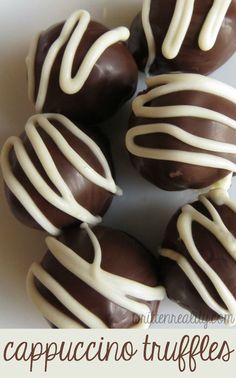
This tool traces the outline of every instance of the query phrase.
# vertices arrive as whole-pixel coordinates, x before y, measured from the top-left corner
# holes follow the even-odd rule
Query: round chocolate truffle
[[[129,37],[129,30],[124,27],[119,27],[113,30],[109,30],[104,26],[91,20],[88,11],[80,10],[72,14],[67,21],[54,26],[38,35],[33,42],[27,59],[28,75],[29,96],[35,106],[37,112],[51,112],[63,114],[76,121],[86,124],[91,124],[99,122],[108,118],[124,104],[134,94],[137,84],[138,70],[135,62],[127,47],[124,43]]]
[[[233,54],[236,50],[236,0],[222,0],[224,1],[213,0],[144,0],[142,12],[137,15],[131,27],[131,36],[129,40],[129,48],[141,70],[155,74],[166,71],[181,71],[205,74],[212,72],[225,63]]]
[[[83,224],[80,230],[78,226],[72,227],[63,232],[59,239],[48,237],[46,242],[49,249],[41,264],[34,263],[30,269],[27,280],[27,287],[30,298],[47,320],[56,328],[148,328],[153,318],[157,313],[159,302],[165,296],[165,289],[158,284],[156,259],[137,241],[125,233],[100,226],[95,226],[92,231],[87,224]]]
[[[160,266],[160,273],[167,292],[168,297],[187,309],[197,317],[207,321],[224,318],[226,322],[232,325],[236,323],[236,204],[231,201],[227,192],[221,189],[216,189],[200,196],[198,201],[190,205],[184,206],[172,219],[167,228],[161,251]]]
[[[224,178],[230,173],[236,173],[236,89],[213,79],[196,74],[184,74],[172,73],[158,76],[147,79],[148,90],[139,94],[133,103],[133,113],[130,120],[130,127],[126,136],[126,145],[131,157],[132,162],[142,176],[157,186],[165,190],[183,190],[189,188],[197,189],[207,187]]]
[[[45,230],[49,233],[55,235],[59,233],[60,229],[76,222],[87,222],[91,224],[96,224],[101,220],[99,216],[104,214],[111,202],[113,194],[119,194],[119,190],[115,184],[107,161],[102,151],[93,140],[66,117],[58,114],[39,114],[30,118],[21,137],[12,137],[7,140],[1,152],[1,166],[6,186],[7,199],[13,212],[18,219],[28,226]],[[98,137],[97,132],[92,135]]]

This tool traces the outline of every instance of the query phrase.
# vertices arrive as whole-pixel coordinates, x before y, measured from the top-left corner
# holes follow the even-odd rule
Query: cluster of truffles
[[[27,226],[46,231],[49,235],[46,240],[48,250],[41,263],[33,263],[27,277],[27,291],[33,302],[53,328],[148,328],[157,315],[159,303],[166,295],[198,317],[208,321],[222,317],[233,325],[236,321],[236,205],[231,201],[227,192],[236,169],[236,89],[203,75],[213,71],[227,61],[236,50],[236,0],[213,1],[185,0],[144,0],[142,9],[133,22],[130,31],[123,26],[110,31],[102,24],[92,21],[88,12],[80,9],[71,15],[68,20],[40,33],[32,42],[27,60],[29,98],[35,104],[36,114],[27,121],[23,134],[7,139],[1,153],[1,165],[7,200],[14,215]],[[105,137],[94,125],[108,118],[133,96],[137,86],[138,68],[150,74],[146,81],[147,88],[134,99],[125,142],[132,163],[142,176],[156,186],[167,191],[176,191],[188,189],[208,189],[195,203],[186,205],[175,214],[168,225],[158,261],[141,243],[125,233],[99,225],[110,205],[114,195],[122,195],[122,190],[116,185],[109,144]]]

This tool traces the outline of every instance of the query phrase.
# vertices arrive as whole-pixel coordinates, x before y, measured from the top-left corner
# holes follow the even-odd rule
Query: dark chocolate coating
[[[175,71],[192,72],[204,74],[208,74],[214,71],[225,63],[233,54],[236,50],[236,1],[233,0],[228,10],[214,47],[208,51],[202,51],[198,45],[198,40],[201,29],[208,13],[213,4],[213,0],[195,0],[193,17],[180,51],[176,58],[169,60],[162,55],[162,45],[168,30],[175,8],[176,0],[151,0],[150,23],[154,36],[156,47],[156,58],[150,69],[150,74],[155,74],[166,71]],[[141,14],[139,13],[132,23],[131,30],[131,35],[129,41],[129,48],[135,59],[138,65],[139,69],[143,71],[147,63],[148,51],[146,39],[141,20]]]
[[[67,184],[73,195],[79,204],[95,215],[103,215],[110,205],[113,195],[104,189],[94,184],[79,173],[65,157],[47,133],[43,129],[38,128],[39,133],[50,153],[59,172]],[[10,156],[11,165],[13,173],[30,195],[34,202],[47,217],[52,224],[60,229],[79,221],[62,211],[56,208],[41,196],[28,179],[21,167],[16,157],[14,150],[12,149]],[[56,127],[74,150],[96,171],[100,174],[104,176],[104,170],[97,158],[87,145],[84,144],[80,139],[76,138],[73,134],[57,121],[51,120],[52,124]],[[13,213],[17,219],[26,225],[38,229],[42,228],[31,216],[25,209],[6,185],[5,190],[8,202]],[[49,179],[40,163],[30,142],[24,131],[21,138],[28,154],[32,162],[40,174],[50,187],[58,193],[57,190]],[[90,131],[89,136],[93,137],[110,160],[109,148],[104,136],[99,133]]]
[[[61,49],[54,63],[50,77],[46,99],[45,103],[43,107],[43,112],[49,112],[60,113],[65,115],[72,119],[85,124],[92,124],[97,123],[108,118],[124,104],[134,94],[137,85],[138,71],[135,61],[124,43],[119,42],[106,49],[95,65],[85,84],[79,92],[72,95],[65,94],[61,89],[59,85],[59,76],[62,59],[66,45]],[[58,37],[64,24],[63,22],[41,33],[37,49],[35,61],[35,97],[38,92],[39,83],[42,67],[49,48]],[[108,30],[106,27],[96,22],[90,22],[77,50],[74,61],[72,75],[76,74],[86,54],[95,41]]]
[[[221,317],[213,311],[203,300],[188,278],[176,262],[162,256],[159,261],[160,263],[160,275],[167,292],[168,297],[187,309],[198,318],[205,320],[214,320]],[[210,266],[219,276],[236,299],[236,262],[230,255],[216,238],[206,229],[194,221],[192,226],[193,236],[196,246],[201,255]],[[217,302],[223,307],[225,307],[219,295],[210,280],[200,268],[196,264],[191,257],[184,244],[180,239],[177,227],[177,220],[180,214],[179,210],[173,217],[168,225],[162,247],[172,249],[185,257],[190,263],[202,281],[209,292]],[[225,205],[219,206],[213,204],[229,231],[236,237],[236,215],[230,208]],[[211,218],[205,207],[200,202],[196,202],[192,205],[199,211],[210,219]]]
[[[222,169],[204,167],[180,162],[141,158],[130,154],[131,160],[136,169],[140,172],[142,176],[155,185],[165,190],[171,191],[189,189],[187,188],[198,189],[208,187],[226,176],[229,172]],[[182,117],[165,119],[161,118],[140,118],[132,114],[129,127],[131,128],[138,125],[157,123],[170,123],[194,135],[209,139],[232,144],[236,144],[236,134],[235,130],[221,123],[201,118]],[[211,94],[195,91],[180,91],[182,92],[172,93],[155,99],[146,105],[147,106],[193,105],[217,111],[230,117],[236,120],[236,109],[234,104],[229,101]],[[155,134],[144,135],[136,137],[135,141],[138,145],[151,148],[170,149],[195,152],[212,154],[226,158],[236,164],[236,155],[232,154],[225,154],[201,150],[186,144],[169,135],[159,133]]]
[[[106,228],[101,226],[97,226],[92,229],[100,243],[102,254],[102,261],[101,265],[102,269],[113,274],[121,276],[148,286],[154,287],[158,285],[156,259],[138,242],[130,236],[123,232]],[[139,320],[138,316],[114,303],[109,300],[100,294],[70,272],[59,263],[57,261],[50,252],[47,252],[42,262],[44,269],[58,282],[80,303],[95,314],[106,324],[108,328],[129,328]],[[60,236],[59,240],[69,247],[85,260],[92,264],[94,257],[94,249],[87,233],[85,230],[79,230],[79,226],[75,226],[68,229]],[[67,310],[37,279],[35,279],[36,285],[40,293],[52,304],[75,320],[80,321],[76,317]],[[152,302],[146,302],[149,306],[154,317],[157,313],[159,302],[154,301]],[[108,286],[107,290],[111,290]]]

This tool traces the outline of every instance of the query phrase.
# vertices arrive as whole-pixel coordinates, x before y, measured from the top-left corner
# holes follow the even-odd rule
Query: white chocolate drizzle
[[[188,31],[192,18],[194,10],[195,0],[176,0],[176,4],[172,19],[169,26],[168,30],[162,45],[162,54],[167,59],[173,59],[178,55]],[[199,48],[203,51],[208,51],[212,49],[215,44],[229,7],[231,4],[232,0],[214,0],[210,10],[201,29],[198,41]],[[148,57],[145,71],[148,73],[156,57],[156,45],[150,21],[151,0],[144,0],[142,12],[142,23],[148,47]]]
[[[157,301],[162,300],[165,296],[165,290],[162,286],[154,287],[150,287],[132,280],[107,272],[101,268],[102,256],[101,247],[97,238],[87,224],[83,224],[81,228],[85,229],[92,243],[94,250],[94,259],[92,264],[88,263],[68,247],[54,238],[48,237],[46,240],[47,245],[50,252],[62,266],[84,282],[94,290],[112,302],[138,315],[140,320],[133,328],[148,328],[151,320],[151,314],[149,306],[139,301]],[[107,325],[98,317],[72,297],[56,280],[45,271],[40,264],[33,263],[30,269],[27,278],[27,290],[30,298],[37,307],[44,317],[58,328],[83,328],[81,322],[90,328],[107,328]],[[59,300],[61,304],[77,318],[78,322],[72,319],[54,306],[42,296],[36,287],[35,282],[35,277]]]
[[[145,34],[148,47],[148,57],[145,69],[145,73],[148,74],[151,66],[153,63],[155,59],[156,53],[156,48],[155,41],[151,26],[149,19],[151,3],[151,0],[144,0],[143,4],[142,13],[142,21],[144,32]]]
[[[40,210],[22,184],[15,176],[12,170],[10,159],[10,153],[13,148],[19,164],[30,181],[39,194],[47,201],[58,209],[83,222],[87,222],[93,225],[101,221],[100,217],[96,217],[83,207],[77,202],[67,184],[64,180],[55,164],[51,155],[37,129],[40,128],[46,132],[56,145],[59,150],[79,173],[96,185],[114,194],[121,194],[120,189],[116,186],[111,174],[110,169],[105,157],[100,149],[93,140],[80,130],[68,119],[62,115],[56,114],[39,114],[31,117],[27,123],[25,128],[25,132],[45,172],[50,180],[59,191],[60,196],[50,187],[37,170],[26,151],[22,141],[19,137],[10,137],[3,146],[1,153],[1,166],[4,180],[10,190],[22,205],[37,223],[50,234],[57,235],[60,231],[48,220],[46,215]],[[82,159],[78,153],[71,147],[63,136],[53,124],[53,120],[58,122],[71,132],[72,136],[77,138],[87,145],[97,158],[105,173],[105,178],[98,173]]]
[[[180,215],[177,221],[177,226],[179,237],[184,244],[190,256],[206,275],[212,283],[226,307],[220,306],[210,294],[202,281],[186,258],[181,254],[173,250],[163,248],[160,252],[161,255],[176,262],[189,279],[205,303],[214,311],[222,317],[224,317],[226,322],[230,325],[236,324],[236,299],[217,273],[211,267],[201,255],[195,244],[192,232],[192,225],[195,221],[210,232],[219,242],[235,262],[236,260],[236,239],[226,227],[223,222],[213,203],[219,206],[224,205],[228,207],[236,214],[236,204],[231,201],[227,192],[221,189],[214,189],[207,194],[199,196],[199,201],[205,206],[212,218],[210,219],[190,205],[184,206]]]
[[[169,74],[161,75],[147,79],[147,84],[150,90],[146,93],[137,97],[133,103],[133,111],[136,117],[148,118],[150,119],[163,118],[170,119],[176,117],[189,117],[199,119],[205,119],[217,122],[236,130],[236,120],[218,112],[203,107],[187,105],[175,105],[154,107],[146,106],[146,104],[153,100],[174,92],[178,97],[178,92],[185,91],[196,91],[206,93],[220,97],[236,105],[236,90],[233,88],[214,79],[196,74]],[[151,134],[167,134],[190,146],[211,152],[230,154],[236,154],[236,145],[217,141],[197,136],[185,131],[171,123],[154,123],[132,127],[127,133],[126,138],[126,145],[129,152],[134,155],[142,158],[180,162],[195,165],[226,170],[232,172],[236,172],[236,165],[232,161],[213,154],[209,154],[205,152],[197,152],[151,148],[143,147],[136,144],[135,139],[137,136]]]
[[[90,14],[84,10],[78,10],[71,15],[65,23],[59,36],[51,46],[45,58],[42,68],[38,92],[34,102],[35,82],[35,57],[40,34],[35,38],[30,48],[29,54],[26,60],[28,69],[28,90],[31,101],[35,103],[36,111],[41,113],[46,99],[50,76],[54,63],[61,49],[66,45],[65,51],[63,55],[60,71],[59,84],[62,91],[69,95],[77,93],[82,89],[98,60],[101,57],[105,50],[114,44],[123,41],[127,41],[130,35],[129,30],[125,27],[119,27],[113,30],[108,31],[99,37],[91,47],[84,58],[75,76],[72,78],[72,69],[76,52],[87,29],[91,19]]]
[[[225,191],[229,191],[230,188],[232,184],[233,173],[231,171],[231,173],[216,182],[209,187],[209,190],[220,189],[224,190]]]
[[[194,6],[195,0],[177,0],[172,20],[171,22],[162,46],[162,55],[168,59],[173,59],[178,55],[191,22]]]

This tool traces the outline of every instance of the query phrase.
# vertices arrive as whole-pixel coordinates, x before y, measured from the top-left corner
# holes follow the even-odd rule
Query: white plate
[[[34,0],[0,0],[0,148],[7,137],[11,135],[17,135],[21,133],[26,121],[33,111],[27,97],[26,74],[24,61],[31,38],[37,32],[68,17],[76,8],[84,8],[90,11],[94,18],[103,22],[108,26],[128,25],[141,6],[141,0]],[[104,219],[104,223],[109,226],[124,230],[134,236],[155,252],[161,242],[166,225],[170,217],[179,206],[196,198],[198,192],[190,191],[175,193],[170,193],[157,189],[139,176],[134,170],[123,147],[124,143],[124,137],[130,108],[129,104],[103,127],[116,143],[113,143],[113,154],[116,165],[117,182],[124,190],[124,196],[114,200],[111,208]],[[0,328],[37,328],[48,327],[48,325],[27,298],[25,290],[25,278],[29,267],[32,262],[41,259],[45,251],[44,234],[24,227],[13,218],[4,199],[3,188],[1,183],[0,218]],[[177,315],[187,314],[184,310],[166,299],[160,306],[160,314],[167,314],[166,323],[158,324],[154,327],[183,327],[204,326],[197,321],[193,324],[169,324],[170,315],[175,314],[177,323]],[[236,86],[236,55],[226,65],[213,74],[214,77],[232,85]],[[235,183],[230,190],[232,195],[236,188]],[[140,79],[140,87],[145,86]]]

